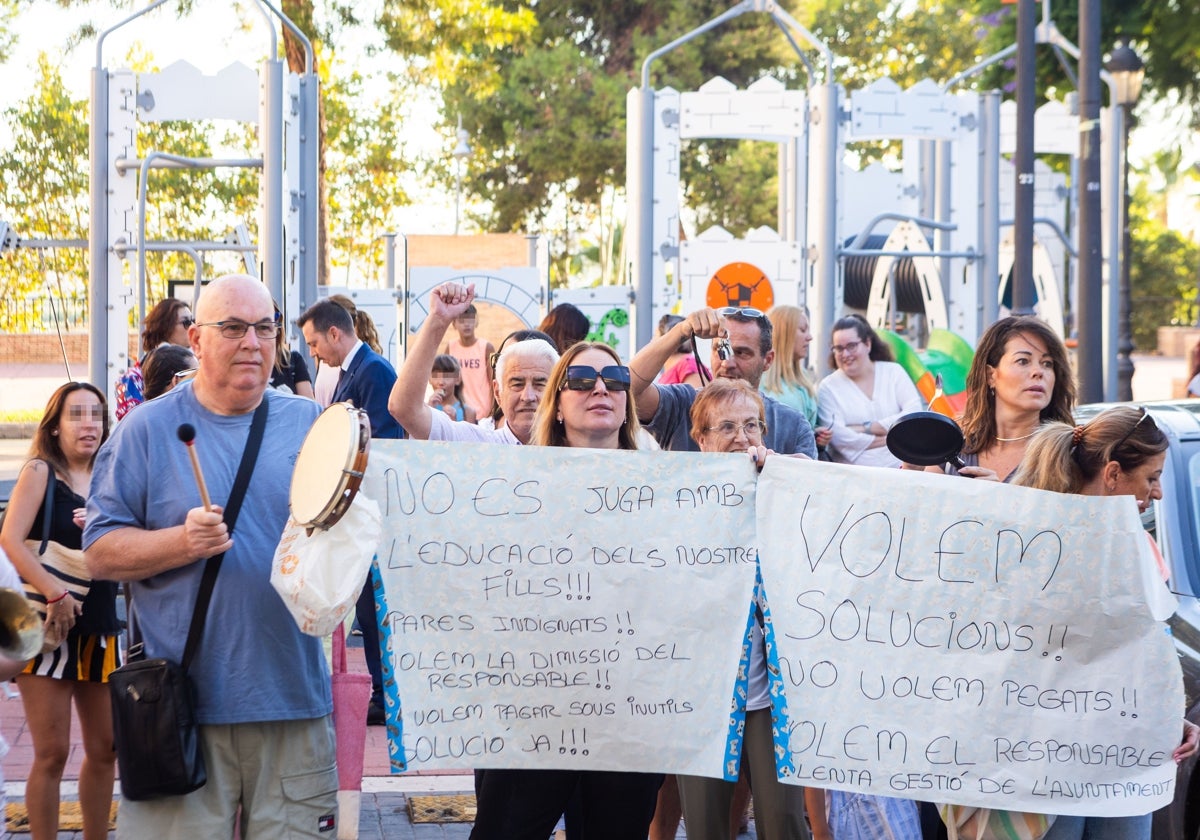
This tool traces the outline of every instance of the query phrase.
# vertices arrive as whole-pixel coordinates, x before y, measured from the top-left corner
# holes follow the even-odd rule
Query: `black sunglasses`
[[[1113,446],[1112,451],[1114,453],[1128,440],[1142,423],[1145,420],[1150,419],[1151,426],[1157,427],[1153,420],[1144,406],[1140,406],[1141,415],[1125,435]]]
[[[566,371],[566,377],[560,390],[589,391],[595,387],[597,379],[601,379],[608,391],[628,391],[630,387],[630,372],[628,367],[619,365],[608,365],[597,371],[594,367],[583,365],[569,365]]]

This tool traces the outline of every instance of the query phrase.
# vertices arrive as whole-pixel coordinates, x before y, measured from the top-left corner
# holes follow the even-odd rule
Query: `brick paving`
[[[364,761],[364,792],[362,796],[359,837],[363,840],[409,838],[466,840],[470,831],[470,823],[411,825],[408,819],[405,789],[413,789],[422,794],[427,787],[445,793],[473,793],[473,780],[469,771],[430,773],[419,772],[397,776],[390,775],[385,727],[368,727]],[[1,763],[9,801],[22,802],[24,786],[32,760],[33,750],[21,700],[13,684],[0,685],[0,732],[9,743],[10,750]],[[64,775],[62,798],[67,801],[77,798],[76,787],[83,751],[78,720],[72,712],[71,749]],[[351,670],[365,672],[361,648],[352,641],[348,654],[348,665]],[[61,831],[58,840],[83,838],[81,832]],[[0,832],[0,836],[18,839],[29,835]],[[119,795],[119,784],[114,795]]]
[[[473,793],[473,778],[470,771],[419,772],[396,775],[390,774],[385,726],[368,727],[364,755],[364,777],[360,813],[359,840],[467,840],[471,830],[471,823],[413,824],[408,819],[407,794],[422,795],[430,793]],[[9,801],[22,802],[24,785],[32,759],[32,748],[21,701],[12,683],[0,686],[0,732],[10,744],[10,750],[1,763]],[[66,801],[76,799],[76,784],[83,753],[78,721],[72,713],[71,750],[64,774],[62,797]],[[351,639],[347,659],[349,670],[366,673],[360,641]],[[60,831],[57,840],[82,840],[82,832]],[[28,834],[0,832],[0,837],[19,840]],[[742,836],[754,840],[753,826],[750,833]],[[3,688],[11,690],[12,697],[5,696]],[[682,827],[676,837],[685,840]],[[115,840],[115,831],[108,836]],[[115,795],[119,796],[119,781]]]

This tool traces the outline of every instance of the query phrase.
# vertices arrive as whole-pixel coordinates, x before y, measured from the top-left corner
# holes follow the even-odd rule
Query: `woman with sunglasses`
[[[1016,485],[1057,492],[1093,496],[1134,496],[1139,512],[1145,512],[1153,501],[1162,498],[1161,479],[1169,441],[1144,408],[1116,407],[1105,410],[1083,426],[1054,422],[1044,425],[1030,440],[1026,456],[1011,483]],[[1151,814],[1132,817],[1102,817],[1058,816],[1043,840],[1149,840],[1151,833]],[[1183,742],[1172,752],[1176,764],[1196,754],[1200,731],[1185,720]],[[1149,554],[1157,560],[1157,573],[1165,580],[1168,572],[1148,534]],[[1164,620],[1173,608],[1165,587],[1161,587],[1164,604],[1158,617]],[[1153,563],[1147,555],[1134,562]],[[1129,570],[1135,576],[1139,569]]]
[[[120,663],[115,583],[93,580],[82,600],[67,590],[61,577],[44,566],[39,544],[46,526],[49,530],[45,553],[78,553],[82,546],[83,512],[97,452],[109,435],[109,419],[103,394],[90,383],[72,382],[59,387],[50,398],[33,440],[29,461],[21,468],[0,534],[0,544],[25,583],[31,601],[46,611],[46,637],[54,645],[28,662],[17,681],[34,749],[25,795],[32,838],[50,840],[58,833],[60,786],[69,751],[73,703],[83,735],[84,760],[80,770],[78,794],[86,838],[106,838],[114,783],[115,760],[108,676]]]
[[[831,461],[865,466],[900,467],[900,461],[886,448],[886,435],[892,424],[903,415],[922,410],[925,406],[914,384],[903,368],[894,362],[890,348],[879,337],[862,316],[855,314],[841,318],[834,323],[831,333],[831,363],[836,369],[819,384],[818,402],[821,425],[832,429],[828,450]]]
[[[562,770],[489,770],[484,771],[484,784],[477,787],[477,816],[471,840],[546,840],[574,796],[579,796],[581,836],[609,840],[646,840],[662,775],[645,773]],[[537,410],[530,445],[636,451],[639,425],[629,396],[630,372],[613,349],[602,343],[580,342],[569,348],[554,367]]]
[[[168,297],[157,303],[143,321],[142,342],[142,357],[120,375],[115,383],[116,419],[120,420],[128,411],[145,400],[142,368],[150,352],[164,344],[172,344],[186,348],[191,346],[187,330],[196,322],[189,307],[184,301]]]

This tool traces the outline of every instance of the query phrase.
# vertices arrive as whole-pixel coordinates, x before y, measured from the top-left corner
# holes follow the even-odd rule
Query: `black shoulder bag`
[[[207,777],[195,713],[195,690],[187,672],[199,643],[215,582],[224,553],[207,559],[192,618],[181,664],[161,658],[145,659],[141,642],[130,645],[129,662],[109,675],[116,752],[123,797],[134,802],[190,793],[206,784]],[[248,439],[224,516],[232,534],[262,440],[268,412],[266,395],[253,416]]]

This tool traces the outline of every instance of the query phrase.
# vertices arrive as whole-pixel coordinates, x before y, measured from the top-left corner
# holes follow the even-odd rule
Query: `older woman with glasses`
[[[806,788],[779,782],[776,774],[772,728],[772,712],[762,628],[757,626],[752,630],[747,686],[745,731],[738,782],[684,775],[676,777],[688,840],[726,840],[737,833],[737,824],[751,790],[754,796],[756,826],[759,836],[795,840],[809,837],[805,822]],[[766,430],[764,402],[759,392],[742,380],[716,379],[699,393],[691,409],[691,434],[703,453],[749,453],[760,469],[770,452],[762,443]],[[816,837],[829,837],[827,827],[814,823]],[[811,793],[820,803],[824,793],[813,789]],[[660,796],[660,808],[669,812],[669,805]],[[823,803],[816,814],[823,821]],[[660,830],[659,836],[668,836],[668,832]]]
[[[905,414],[921,410],[925,407],[917,389],[903,368],[895,363],[890,349],[860,315],[849,315],[835,322],[832,329],[831,364],[838,368],[821,382],[818,389],[818,402],[821,425],[833,429],[828,449],[832,461],[866,466],[899,467],[901,462],[886,448],[886,435],[892,424]]]
[[[477,791],[477,813],[471,840],[546,840],[574,796],[578,796],[581,836],[609,840],[646,840],[662,775],[644,773],[566,770],[485,770]],[[602,343],[579,342],[566,350],[552,371],[537,410],[530,445],[636,451],[639,425],[629,393],[630,372],[613,349]]]

